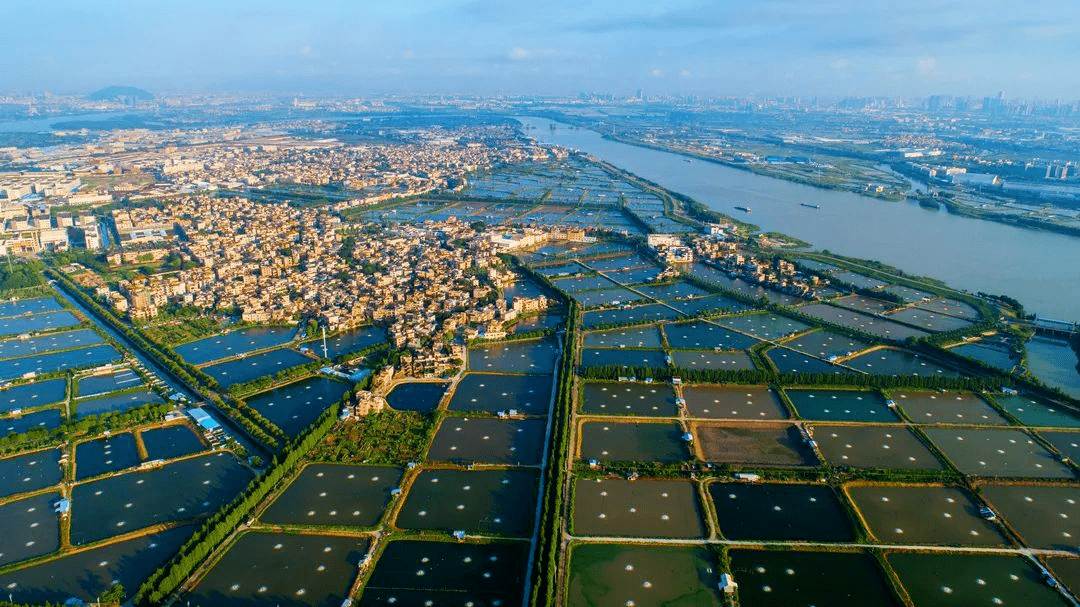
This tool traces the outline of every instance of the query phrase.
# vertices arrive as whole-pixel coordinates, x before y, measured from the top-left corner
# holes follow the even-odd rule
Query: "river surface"
[[[552,131],[546,118],[518,118],[527,128],[526,133],[541,142],[560,145],[585,152],[676,192],[683,193],[720,212],[758,225],[764,231],[778,231],[809,242],[816,248],[859,258],[878,260],[908,272],[941,280],[953,287],[1015,297],[1031,312],[1058,320],[1080,321],[1080,238],[1027,229],[925,209],[912,202],[887,201],[843,191],[821,189],[764,176],[710,162],[604,139],[597,132],[560,125]],[[750,215],[735,209],[736,205],[753,208]],[[820,205],[818,209],[803,207],[801,203]]]

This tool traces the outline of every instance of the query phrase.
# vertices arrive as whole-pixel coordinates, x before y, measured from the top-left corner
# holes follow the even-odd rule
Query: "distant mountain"
[[[141,89],[127,86],[110,86],[101,89],[87,96],[87,99],[97,101],[128,101],[132,100],[141,101],[148,101],[154,99],[154,95]]]

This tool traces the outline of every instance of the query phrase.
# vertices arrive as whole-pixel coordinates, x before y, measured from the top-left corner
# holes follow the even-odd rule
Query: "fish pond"
[[[225,358],[282,345],[291,341],[296,332],[296,327],[252,327],[209,337],[174,347],[173,350],[188,362],[194,365],[200,365]]]
[[[302,472],[259,518],[263,522],[276,525],[313,525],[371,527],[378,523],[392,498],[392,491],[398,487],[403,475],[403,469],[394,467],[323,464],[313,464],[304,468]]]
[[[823,457],[834,466],[849,466],[859,468],[914,469],[942,470],[944,466],[922,442],[907,428],[896,426],[835,426],[817,425],[815,429],[814,438]]]
[[[0,587],[5,595],[20,603],[39,604],[49,602],[61,604],[71,598],[76,598],[89,604],[115,583],[123,585],[128,592],[139,587],[153,572],[174,556],[179,548],[196,530],[190,525],[175,528],[87,550],[5,574],[0,575]]]
[[[962,473],[977,476],[1029,477],[1038,478],[1074,478],[1073,472],[1035,441],[1032,437],[1020,430],[1000,429],[932,428],[924,430],[929,437]]]
[[[996,394],[991,397],[1005,410],[1026,425],[1041,426],[1080,428],[1080,414],[1076,413],[1069,409],[1025,395],[1000,395]]]
[[[694,417],[724,419],[788,419],[788,412],[776,392],[765,386],[722,386],[697,385],[684,387],[683,392],[689,414]]]
[[[312,423],[329,407],[336,404],[350,388],[348,384],[329,378],[320,376],[306,379],[245,398],[248,406],[256,410],[290,436],[297,436]]]
[[[590,382],[584,384],[582,394],[582,409],[584,413],[594,415],[621,415],[671,417],[678,415],[674,390],[669,384],[653,383],[648,384],[635,382]]]
[[[902,341],[910,337],[918,338],[928,336],[929,332],[871,315],[822,303],[816,303],[803,306],[797,309],[802,313],[826,322],[862,332],[882,338]]]
[[[0,380],[14,379],[30,372],[40,374],[65,370],[99,366],[108,363],[116,362],[122,358],[121,354],[110,345],[103,344],[72,350],[60,351],[0,361]]]
[[[969,328],[973,323],[969,320],[937,313],[914,307],[889,314],[887,318],[915,326],[927,331],[936,332],[957,330]]]
[[[726,352],[678,350],[671,353],[672,363],[676,368],[694,370],[700,369],[719,370],[753,370],[755,367],[748,353],[742,352]]]
[[[537,340],[528,340],[507,342],[493,345],[470,347],[468,354],[468,368],[473,371],[537,374],[550,374],[554,372],[558,343],[553,337]]]
[[[1080,365],[1077,353],[1066,340],[1035,335],[1026,345],[1028,367],[1031,373],[1049,386],[1058,388],[1073,397],[1080,399]]]
[[[998,525],[979,516],[980,505],[966,490],[953,487],[929,486],[863,486],[850,486],[845,489],[875,538],[882,543],[897,544],[975,546],[1009,546],[1009,542]]]
[[[98,396],[75,400],[71,403],[75,418],[81,418],[93,415],[116,412],[123,412],[142,405],[163,403],[165,401],[157,394],[147,389],[136,389],[131,391],[102,396]]]
[[[431,444],[427,459],[465,464],[478,463],[513,465],[536,465],[540,463],[547,422],[542,419],[508,420],[466,417],[447,417],[440,426]]]
[[[967,343],[950,348],[950,352],[969,358],[1006,371],[1010,370],[1019,363],[1020,359],[1012,345],[984,340]]]
[[[63,471],[60,465],[60,450],[52,449],[13,456],[0,459],[0,498],[21,493],[35,491],[59,483],[63,475]]]
[[[0,413],[4,413],[19,409],[26,410],[62,401],[67,397],[67,381],[63,379],[52,379],[43,381],[11,387],[0,391]]]
[[[582,316],[582,325],[584,329],[599,328],[610,326],[629,325],[676,319],[680,317],[680,313],[662,304],[649,304],[635,307],[606,310],[586,311]]]
[[[375,326],[369,326],[348,330],[326,339],[326,356],[332,360],[360,352],[386,341],[388,337],[388,333],[384,328]],[[304,342],[303,346],[320,356],[324,355],[322,338]]]
[[[719,607],[724,604],[717,588],[719,578],[715,554],[704,547],[694,546],[658,546],[599,544],[576,544],[570,548],[569,580],[565,598],[567,607],[621,607],[639,605],[662,605],[668,607]]]
[[[251,478],[250,472],[238,463],[232,453],[222,452],[184,460],[154,469],[123,474],[75,486],[72,493],[71,540],[76,545],[85,544],[152,525],[204,516],[215,511],[236,496]]]
[[[615,329],[603,331],[589,332],[584,335],[583,342],[584,347],[605,348],[660,348],[662,344],[660,332],[656,324],[642,327]]]
[[[629,290],[620,287],[586,291],[580,291],[573,293],[572,297],[583,308],[590,308],[606,306],[624,305],[641,301],[645,299],[643,296]]]
[[[8,317],[62,310],[62,307],[56,299],[51,297],[43,297],[39,298],[15,300],[4,301],[0,302],[0,317]]]
[[[148,460],[166,460],[190,455],[204,450],[206,447],[197,434],[185,423],[181,423],[158,428],[154,428],[140,431],[140,436],[148,455]]]
[[[707,488],[717,515],[720,531],[726,539],[737,540],[839,542],[852,542],[855,538],[852,523],[835,491],[826,485],[759,483],[710,483]]]
[[[0,419],[0,437],[12,434],[19,434],[34,429],[41,429],[50,430],[59,427],[62,422],[61,412],[56,409],[48,409],[38,412]]]
[[[437,408],[450,385],[446,382],[403,382],[394,386],[386,397],[387,403],[391,408],[401,411],[408,411],[431,412]]]
[[[1015,605],[1048,607],[1069,605],[1062,596],[1045,584],[1039,571],[1025,557],[1009,555],[979,555],[894,553],[886,556],[915,605],[955,605],[967,607],[995,607],[1001,605]]]
[[[933,424],[947,423],[989,425],[1006,425],[1010,423],[1000,413],[975,394],[963,392],[931,392],[895,391],[891,394],[898,406],[916,423]]]
[[[36,332],[74,326],[82,323],[72,312],[65,310],[57,310],[21,316],[0,318],[0,337],[5,336]]]
[[[850,553],[736,549],[729,552],[733,577],[739,582],[739,604],[756,607],[789,607],[793,605],[823,607],[850,607],[857,606],[898,607],[902,605],[892,592],[883,573],[874,558],[864,552]]]
[[[929,360],[917,354],[907,351],[891,349],[878,349],[855,357],[845,361],[845,365],[871,374],[878,375],[898,376],[911,375],[926,377],[956,377],[960,374],[952,369]]]
[[[721,425],[696,423],[693,432],[696,438],[696,448],[702,460],[714,463],[792,466],[813,466],[818,464],[817,458],[811,449],[804,443],[797,427],[791,424],[773,423],[738,424],[732,423]]]
[[[406,529],[431,529],[449,532],[461,530],[471,533],[496,534],[509,537],[528,538],[533,532],[540,479],[539,471],[535,469],[472,470],[429,469],[421,472],[412,483],[394,524],[398,527]]]
[[[707,535],[696,487],[690,481],[644,480],[631,481],[619,478],[578,479],[575,484],[573,503],[573,534],[578,535],[589,535],[605,537],[625,536],[671,538],[701,538]]]
[[[664,325],[664,330],[670,347],[674,349],[709,349],[732,350],[745,350],[757,343],[758,339],[722,327],[712,322],[700,321],[694,321],[686,323],[672,323]]]
[[[674,463],[690,459],[691,455],[683,438],[683,433],[678,424],[670,423],[620,423],[603,421],[605,422],[587,422],[581,425],[579,455],[580,459],[595,459],[602,462],[623,461],[654,462]]]
[[[553,376],[549,375],[505,375],[481,373],[470,373],[465,375],[457,385],[449,404],[449,409],[457,411],[479,411],[493,413],[514,409],[523,414],[546,414],[551,404]]]
[[[1041,431],[1038,433],[1064,455],[1074,461],[1080,461],[1080,432],[1074,431]]]
[[[761,339],[774,340],[806,331],[810,326],[800,321],[783,316],[765,313],[760,313],[722,319],[716,322],[738,331],[752,335]]]
[[[103,342],[102,338],[91,329],[79,329],[79,330],[48,334],[26,339],[15,339],[0,341],[0,359],[20,357],[43,353],[56,350],[62,350],[99,344]]]
[[[581,363],[583,367],[600,366],[612,366],[630,369],[639,367],[658,368],[668,367],[666,356],[662,350],[636,349],[583,349],[581,353]]]
[[[489,607],[515,607],[523,601],[526,571],[530,545],[525,542],[490,542],[481,544],[396,540],[389,543],[379,558],[358,602],[359,607],[371,607],[396,604],[421,606],[426,605],[473,605]]]
[[[60,548],[60,532],[57,515],[54,511],[53,505],[60,499],[60,493],[46,493],[0,505],[0,526],[5,532],[0,535],[0,566],[50,553]]]
[[[673,300],[690,298],[695,297],[702,297],[710,294],[710,292],[690,283],[682,281],[676,281],[674,282],[656,285],[647,285],[636,287],[636,290],[648,297],[660,300]]]
[[[855,371],[843,366],[830,363],[811,356],[782,347],[769,349],[765,354],[780,373],[789,374],[793,373],[830,374],[836,374],[855,373]]]
[[[876,392],[857,390],[824,390],[792,389],[788,388],[784,391],[803,419],[835,421],[893,422],[898,421],[898,417],[886,404],[884,399]]]
[[[826,330],[818,330],[786,342],[785,345],[789,348],[827,360],[833,357],[846,357],[861,351],[871,346],[869,342],[849,337]]]
[[[224,388],[248,382],[268,375],[272,375],[291,368],[313,362],[312,359],[294,350],[284,348],[264,352],[215,364],[202,368],[203,371],[213,378]]]
[[[207,607],[223,605],[266,606],[302,606],[339,607],[348,595],[355,578],[357,568],[368,552],[370,541],[364,537],[305,535],[278,533],[250,532],[240,537],[182,601],[195,607]]]
[[[1080,540],[1080,487],[1072,486],[987,484],[981,487],[982,495],[993,507],[1000,516],[1004,517],[1027,544],[1037,548],[1075,551]]]
[[[130,369],[125,368],[111,373],[97,374],[79,378],[77,384],[79,397],[92,396],[117,391],[122,391],[142,386],[143,382],[140,376]]]
[[[76,479],[81,481],[90,478],[134,467],[141,463],[135,436],[129,432],[83,442],[78,444],[75,451]]]

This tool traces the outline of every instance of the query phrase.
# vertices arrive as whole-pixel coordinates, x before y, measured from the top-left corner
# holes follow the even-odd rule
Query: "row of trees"
[[[79,434],[89,437],[100,435],[107,431],[114,432],[161,419],[170,408],[168,404],[156,403],[141,406],[122,411],[109,412],[77,419],[72,419],[53,429],[38,427],[30,428],[26,432],[8,435],[0,438],[0,454],[26,450],[44,446]]]
[[[52,269],[45,269],[46,273],[61,284],[66,292],[85,306],[113,329],[129,340],[135,347],[154,359],[175,378],[192,390],[198,392],[198,387],[203,386],[212,391],[220,388],[217,381],[201,370],[194,367],[171,349],[151,341],[129,325],[123,322],[62,273]],[[256,440],[262,442],[272,449],[277,447],[279,443],[266,430],[243,414],[237,407],[226,404],[221,398],[212,393],[209,400],[243,427]]]
[[[678,377],[687,382],[693,383],[763,384],[772,383],[782,385],[834,385],[879,388],[891,388],[967,390],[979,391],[995,389],[1012,383],[1009,379],[999,376],[979,376],[975,377],[931,375],[881,375],[854,373],[778,373],[771,370],[743,369],[692,369],[673,367],[658,368],[643,366],[600,365],[584,367],[579,370],[579,375],[588,380],[616,380],[624,377],[663,379]]]
[[[564,463],[567,459],[570,447],[570,429],[573,406],[573,384],[578,308],[576,302],[571,301],[569,305],[567,326],[563,346],[563,352],[558,371],[556,400],[551,423],[552,433],[548,452],[539,536],[535,549],[534,567],[530,600],[530,607],[551,606],[556,604],[558,593],[559,554],[561,545],[564,498],[566,484]]]

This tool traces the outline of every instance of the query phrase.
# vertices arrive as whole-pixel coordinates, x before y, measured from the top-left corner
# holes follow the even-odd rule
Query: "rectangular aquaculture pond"
[[[579,479],[575,482],[572,528],[575,535],[681,538],[700,538],[707,534],[695,486],[691,482],[667,480],[641,480],[631,481],[619,478]]]
[[[261,516],[260,520],[265,523],[287,525],[314,525],[370,527],[378,523],[392,498],[392,491],[400,485],[404,470],[395,467],[327,464],[310,464],[301,473]]]
[[[569,607],[613,607],[653,605],[675,607],[719,607],[724,604],[717,586],[720,574],[717,569],[715,553],[702,546],[650,546],[627,544],[589,544],[576,544],[570,548],[569,580],[564,603]]]
[[[579,453],[581,459],[595,459],[602,462],[624,461],[673,463],[690,459],[691,455],[679,424],[669,423],[626,423],[603,421],[605,422],[587,422],[581,425]]]
[[[467,373],[457,385],[449,403],[449,409],[457,411],[480,411],[490,413],[515,410],[522,414],[547,414],[551,404],[553,377],[549,375],[507,375],[484,373]],[[404,386],[399,385],[391,394],[391,397]],[[392,407],[397,408],[393,403],[398,401],[395,396],[395,401],[390,403]]]
[[[953,487],[904,485],[897,486],[855,485],[845,489],[877,541],[893,544],[976,546],[1006,546],[1010,545],[999,526],[978,515],[981,505],[965,490]]]
[[[395,521],[397,527],[405,529],[430,529],[451,532],[459,529],[472,533],[495,534],[508,537],[529,538],[533,532],[540,479],[539,470],[533,469],[477,470],[428,469],[422,471],[413,482]]]
[[[620,415],[643,416],[672,417],[677,415],[675,392],[669,384],[657,383],[623,382],[591,382],[583,384],[582,401],[583,413],[597,415]]]
[[[714,463],[790,466],[814,466],[818,464],[817,457],[805,443],[795,425],[780,423],[742,423],[712,424],[696,423],[693,430],[696,440],[696,448],[702,460]]]
[[[689,414],[694,417],[725,419],[788,419],[788,413],[777,394],[767,386],[726,386],[696,385],[683,387],[683,393]]]
[[[431,444],[428,455],[429,460],[446,461],[464,464],[479,463],[514,465],[536,465],[540,463],[547,422],[543,419],[508,420],[468,417],[447,417],[440,426]]]
[[[716,511],[720,530],[726,539],[739,540],[837,542],[852,542],[855,538],[852,523],[835,491],[826,485],[763,483],[709,483],[708,491]]]

